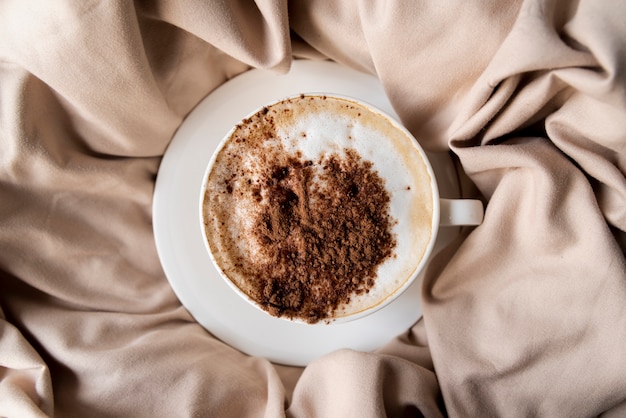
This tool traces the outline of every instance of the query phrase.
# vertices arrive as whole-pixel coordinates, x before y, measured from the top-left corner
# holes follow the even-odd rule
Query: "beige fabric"
[[[626,5],[620,1],[379,1],[207,2],[60,0],[55,1],[7,0],[0,2],[0,308],[0,416],[116,417],[195,416],[227,417],[510,416],[618,417],[626,413],[626,101]],[[247,357],[214,338],[191,318],[170,289],[156,254],[151,225],[152,193],[160,159],[177,127],[195,104],[215,87],[252,66],[287,72],[293,55],[331,59],[378,76],[405,124],[432,150],[451,149],[487,204],[485,221],[442,252],[431,265],[424,286],[424,319],[376,353],[336,352],[319,359],[304,369],[274,365],[264,359]]]

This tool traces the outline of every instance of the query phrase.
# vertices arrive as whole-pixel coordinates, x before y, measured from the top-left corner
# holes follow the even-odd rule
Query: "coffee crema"
[[[272,315],[313,323],[351,315],[380,304],[397,291],[413,274],[422,259],[431,238],[433,205],[431,179],[425,162],[410,138],[383,116],[351,100],[329,96],[301,95],[266,106],[237,125],[214,155],[206,182],[202,205],[202,215],[207,242],[218,269],[242,292],[258,306]]]

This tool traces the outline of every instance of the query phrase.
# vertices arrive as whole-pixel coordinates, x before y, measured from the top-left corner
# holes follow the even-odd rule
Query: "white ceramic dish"
[[[288,96],[305,92],[327,92],[354,97],[371,104],[396,117],[377,79],[331,62],[295,61],[289,74],[281,75],[261,70],[251,70],[225,83],[201,101],[180,126],[163,157],[156,182],[153,203],[153,227],[158,254],[165,273],[178,298],[200,324],[222,341],[250,355],[260,356],[281,364],[304,366],[316,358],[343,347],[367,352],[379,348],[414,324],[421,317],[421,278],[390,305],[364,318],[341,324],[300,324],[272,317],[242,300],[219,276],[205,247],[197,219],[197,205],[205,168],[219,142],[235,123],[261,105]],[[434,170],[442,197],[459,198],[457,174],[448,154],[428,154]],[[459,233],[459,228],[441,228],[434,251],[452,240]]]

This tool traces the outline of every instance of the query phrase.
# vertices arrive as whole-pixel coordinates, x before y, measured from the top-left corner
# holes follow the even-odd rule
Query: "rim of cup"
[[[411,132],[396,118],[376,106],[359,99],[348,96],[332,93],[307,92],[287,96],[266,103],[256,108],[238,120],[221,139],[214,151],[204,171],[200,190],[199,205],[199,221],[205,247],[215,268],[220,276],[235,293],[264,314],[276,319],[305,324],[309,326],[336,324],[353,321],[370,315],[389,305],[407,290],[422,273],[432,254],[440,225],[440,199],[438,186],[432,165],[425,151]],[[216,258],[211,247],[207,234],[204,216],[204,200],[208,179],[218,156],[240,124],[263,110],[285,101],[293,100],[307,97],[321,97],[350,102],[359,106],[364,107],[376,115],[385,119],[396,129],[400,130],[413,145],[421,157],[430,178],[430,185],[432,201],[431,233],[423,255],[411,273],[401,285],[387,295],[380,301],[361,310],[343,315],[326,318],[314,323],[308,323],[304,319],[296,317],[275,316],[266,311],[253,299],[236,285],[223,270]]]

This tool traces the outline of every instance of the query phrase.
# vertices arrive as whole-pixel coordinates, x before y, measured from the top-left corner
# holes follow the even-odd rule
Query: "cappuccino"
[[[220,144],[207,169],[201,205],[201,217],[207,245],[217,268],[228,281],[258,307],[275,316],[312,323],[352,316],[382,305],[397,293],[414,277],[426,254],[436,227],[433,220],[434,182],[428,164],[412,137],[388,118],[367,106],[346,98],[317,95],[300,95],[266,106],[239,123]]]

